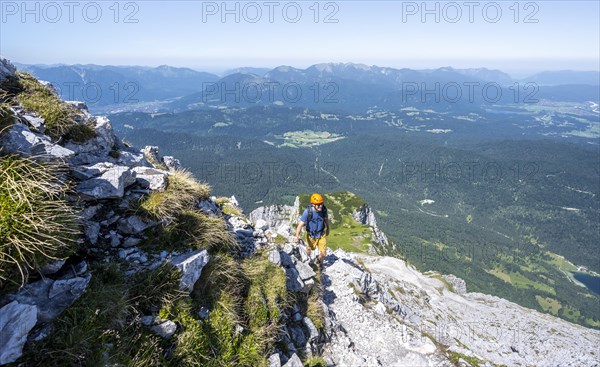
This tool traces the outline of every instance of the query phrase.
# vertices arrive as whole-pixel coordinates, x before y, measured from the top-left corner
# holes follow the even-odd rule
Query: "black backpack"
[[[309,227],[308,223],[312,220],[313,216],[313,210],[312,205],[308,205],[306,209],[307,209],[308,213],[307,217],[307,221],[305,225],[306,227],[307,232],[309,232]],[[322,209],[323,215],[323,219],[328,218],[328,213],[327,209],[325,205],[324,204]]]

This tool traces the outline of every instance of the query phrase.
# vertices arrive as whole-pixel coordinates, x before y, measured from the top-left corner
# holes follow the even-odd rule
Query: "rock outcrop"
[[[58,162],[71,179],[74,192],[69,199],[79,208],[84,237],[78,240],[81,245],[79,256],[87,255],[100,261],[123,261],[129,268],[125,275],[156,268],[162,264],[170,263],[181,272],[180,290],[190,292],[210,257],[205,250],[182,252],[162,252],[158,254],[150,254],[138,247],[145,237],[144,231],[161,223],[140,217],[131,210],[143,195],[165,189],[170,171],[179,167],[179,162],[171,157],[159,157],[157,148],[147,148],[165,167],[155,167],[146,159],[145,154],[121,143],[114,133],[110,121],[106,117],[90,115],[84,102],[70,101],[75,120],[92,128],[93,133],[87,141],[78,143],[68,140],[53,138],[45,134],[45,120],[31,111],[26,111],[19,105],[13,104],[10,108],[15,121],[0,134],[0,145],[3,154],[14,154],[42,161]],[[50,263],[38,270],[43,278],[33,276],[19,291],[7,293],[0,297],[0,365],[18,360],[26,341],[45,339],[45,331],[58,315],[77,300],[86,290],[93,276],[86,261],[74,263],[72,259],[62,259]],[[170,337],[175,331],[173,322],[167,320],[153,325],[153,331],[166,338]],[[16,69],[3,58],[0,62],[0,82],[15,75]],[[211,200],[205,206],[217,207]]]
[[[452,292],[438,279],[424,275],[401,260],[396,258],[351,254],[338,250],[328,255],[328,265],[324,273],[326,289],[324,301],[328,308],[329,324],[332,331],[331,343],[325,345],[324,356],[330,363],[338,365],[364,365],[453,366],[446,361],[449,355],[458,359],[465,356],[479,361],[480,366],[504,365],[510,366],[597,366],[600,362],[597,348],[600,332],[576,325],[552,316],[528,309],[498,297],[477,293]],[[438,345],[444,345],[443,354]]]
[[[375,216],[373,212],[369,206],[366,206],[359,211],[352,212],[353,219],[360,223],[368,225],[372,228],[373,232],[373,240],[375,244],[377,244],[379,248],[389,248],[390,244],[386,235],[378,228]]]

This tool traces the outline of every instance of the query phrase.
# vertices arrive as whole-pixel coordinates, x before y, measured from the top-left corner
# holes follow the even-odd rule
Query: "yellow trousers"
[[[312,251],[316,249],[317,248],[319,249],[320,253],[326,253],[327,243],[325,234],[319,238],[314,238],[310,237],[307,233],[306,240],[307,238],[307,251]]]

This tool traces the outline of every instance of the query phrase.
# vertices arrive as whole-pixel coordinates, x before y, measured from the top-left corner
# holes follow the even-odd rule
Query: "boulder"
[[[153,165],[154,165],[161,162],[161,160],[159,154],[159,148],[156,146],[145,146],[141,151],[148,161]]]
[[[0,57],[0,83],[2,82],[9,77],[14,76],[16,72],[16,68],[8,59]]]
[[[168,339],[172,337],[176,331],[177,330],[177,326],[173,321],[167,320],[167,321],[151,327],[151,330],[158,335],[166,339]]]
[[[162,161],[169,170],[176,170],[181,168],[181,164],[179,160],[171,156],[164,156],[162,159]]]
[[[135,173],[125,166],[113,166],[99,176],[83,181],[76,187],[76,191],[86,196],[96,199],[114,199],[123,197],[125,188],[135,182]]]
[[[281,367],[281,362],[280,357],[278,353],[273,353],[268,359],[268,367]]]
[[[296,353],[294,353],[291,358],[287,361],[283,367],[303,367],[303,365],[300,359]]]
[[[154,225],[154,223],[148,222],[137,216],[134,215],[129,217],[120,219],[117,227],[120,232],[124,234],[138,234],[142,232],[146,229]]]
[[[133,170],[136,174],[136,179],[137,183],[144,188],[152,190],[162,191],[166,188],[167,180],[167,172],[155,168],[147,167],[134,167]]]
[[[269,251],[268,258],[272,263],[278,266],[282,265],[281,264],[281,259],[279,251],[277,248],[273,248],[273,249]]]
[[[54,281],[48,292],[48,298],[53,299],[57,297],[67,298],[71,295],[77,294],[82,295],[86,288],[91,278],[91,274],[89,277],[76,277],[69,279],[63,279]]]
[[[84,229],[85,234],[90,243],[94,245],[96,244],[99,236],[100,230],[100,224],[96,222],[90,221],[91,222],[86,222]]]
[[[23,347],[27,339],[28,334],[37,322],[37,315],[38,311],[36,305],[22,304],[17,301],[13,301],[0,309],[0,365],[13,362],[21,356]]]
[[[66,260],[55,260],[53,261],[48,263],[43,266],[39,269],[40,273],[44,275],[50,275],[55,273],[59,271],[62,267],[65,264]]]
[[[40,159],[48,158],[53,159],[66,159],[74,155],[74,151],[52,143],[49,137],[41,134],[32,132],[26,125],[20,123],[16,123],[6,130],[0,138],[0,144],[3,148],[3,153],[18,153],[22,155],[29,156],[33,155],[37,156],[41,156]]]
[[[296,270],[298,271],[299,275],[302,280],[307,280],[315,276],[316,274],[308,264],[301,262],[297,262],[296,265]]]
[[[305,325],[309,332],[309,341],[315,341],[319,338],[319,333],[316,327],[310,318],[306,317],[304,317],[303,321]]]
[[[78,143],[68,142],[64,145],[69,149],[75,151],[78,155],[84,153],[103,156],[115,148],[117,141],[109,119],[103,116],[92,117],[88,115],[85,116],[89,116],[86,122],[92,125],[96,136],[83,143]],[[89,161],[89,158],[84,159]]]
[[[29,114],[22,114],[21,116],[26,120],[28,124],[32,127],[38,132],[42,134],[46,131],[45,125],[45,121],[43,118]]]
[[[303,290],[305,285],[304,284],[304,283],[300,277],[298,272],[295,267],[291,267],[289,268],[285,268],[286,276],[286,286],[288,291],[299,292]]]
[[[149,164],[143,154],[135,152],[125,151],[119,151],[119,155],[117,161],[119,164],[127,166],[142,166],[146,167],[150,165]]]
[[[60,314],[65,309],[70,306],[83,294],[91,279],[91,273],[74,277],[70,274],[56,281],[51,279],[46,278],[36,282],[28,284],[22,288],[15,294],[9,295],[8,298],[11,301],[15,300],[22,304],[34,305],[37,306],[37,317],[40,322],[46,322],[50,321]]]
[[[203,268],[209,262],[210,257],[207,251],[203,249],[201,250],[197,250],[184,254],[179,255],[171,259],[170,263],[178,269],[182,273],[179,288],[184,291],[191,292],[196,282],[200,277]]]
[[[213,200],[201,200],[197,205],[198,208],[211,216],[215,216],[220,215],[221,211]]]
[[[257,219],[254,225],[255,228],[258,229],[265,231],[264,230],[268,229],[268,223],[263,219]]]

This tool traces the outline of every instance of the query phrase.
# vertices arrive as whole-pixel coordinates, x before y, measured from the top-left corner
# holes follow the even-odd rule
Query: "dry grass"
[[[0,289],[5,282],[16,283],[15,277],[22,283],[26,280],[29,271],[51,259],[64,258],[71,253],[80,230],[76,213],[63,198],[68,187],[67,183],[63,180],[63,168],[57,164],[40,163],[33,160],[12,155],[0,156]]]
[[[161,192],[156,191],[147,196],[141,204],[140,207],[146,211],[149,215],[155,219],[171,222],[175,219],[178,214],[185,210],[192,208],[196,202],[203,199],[207,199],[210,195],[210,187],[206,184],[199,183],[190,172],[183,170],[176,170],[169,175],[166,189]]]

